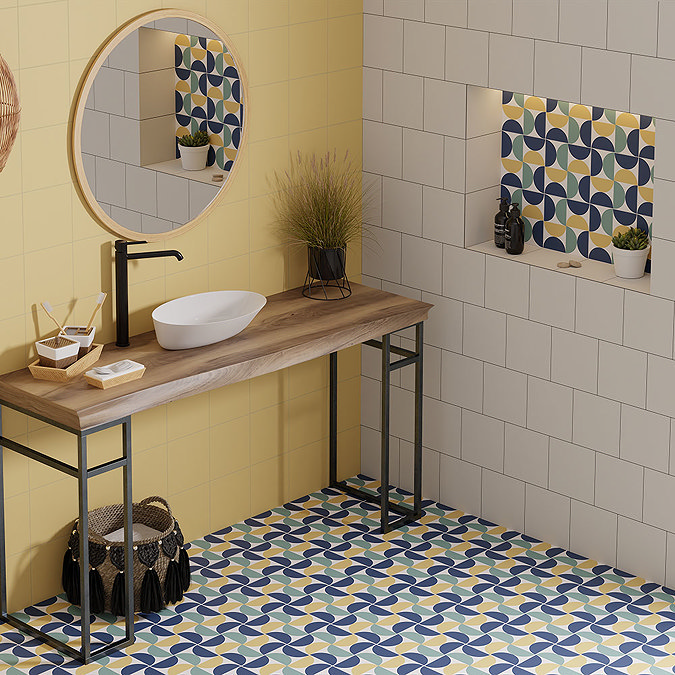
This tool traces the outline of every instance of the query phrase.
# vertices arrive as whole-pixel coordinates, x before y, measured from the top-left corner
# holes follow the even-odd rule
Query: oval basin
[[[170,350],[188,349],[216,343],[234,336],[245,329],[266,303],[266,297],[258,293],[247,291],[215,291],[186,296],[167,302],[157,307],[152,314],[157,339],[161,347]]]

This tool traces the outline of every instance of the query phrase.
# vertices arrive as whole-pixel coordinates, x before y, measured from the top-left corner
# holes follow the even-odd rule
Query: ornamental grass
[[[287,171],[274,173],[273,185],[275,189],[274,200],[281,232],[286,241],[323,249],[344,248],[352,241],[361,239],[363,226],[362,209],[364,199],[361,168],[353,163],[346,153],[343,159],[338,158],[335,152],[320,156],[313,154],[304,157],[299,151],[297,156],[291,158],[291,168]]]

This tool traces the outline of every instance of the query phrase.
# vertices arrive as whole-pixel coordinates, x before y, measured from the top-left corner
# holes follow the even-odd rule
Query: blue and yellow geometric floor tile
[[[661,586],[432,502],[425,502],[422,522],[384,536],[377,533],[379,510],[328,488],[191,543],[192,587],[180,604],[157,614],[137,616],[135,645],[84,667],[4,625],[0,630],[0,672],[9,675],[61,675],[65,673],[205,675],[343,675],[466,675],[660,675],[675,672],[675,597]],[[79,622],[77,610],[58,596],[26,610],[18,616],[67,640],[75,640]],[[108,643],[119,637],[122,629],[101,617],[92,628],[95,638]]]

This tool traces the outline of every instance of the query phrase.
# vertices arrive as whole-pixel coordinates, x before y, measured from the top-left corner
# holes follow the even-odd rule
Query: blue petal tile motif
[[[652,234],[655,124],[650,117],[503,91],[502,107],[503,115],[501,154],[502,164],[501,195],[521,204],[527,238],[542,247],[566,253],[578,252],[589,259],[611,262],[610,243],[617,228],[636,226]]]
[[[376,534],[378,510],[327,488],[191,543],[190,550],[194,584],[181,603],[159,613],[137,617],[137,644],[118,655],[105,657],[95,666],[78,666],[9,627],[0,628],[0,671],[12,675],[62,675],[67,672],[127,675],[164,673],[262,675],[373,673],[377,675],[528,675],[549,674],[615,675],[675,673],[675,598],[668,589],[453,509],[426,500],[422,522],[384,536]],[[68,641],[77,636],[78,611],[59,596],[24,610],[20,616]],[[100,616],[93,627],[94,638],[109,643],[122,633],[112,616]],[[364,476],[355,482],[368,486]]]
[[[176,137],[202,130],[209,134],[211,145],[207,161],[208,166],[215,164],[225,171],[231,170],[242,136],[244,108],[241,79],[234,60],[225,45],[219,40],[179,34],[175,42],[175,68],[176,74],[175,97],[175,113],[177,124]],[[180,156],[176,146],[176,158]]]

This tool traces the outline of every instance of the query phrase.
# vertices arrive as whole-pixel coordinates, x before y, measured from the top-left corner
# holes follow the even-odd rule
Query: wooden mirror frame
[[[4,169],[15,141],[19,127],[20,113],[20,106],[16,82],[8,65],[0,54],[0,172]]]
[[[185,233],[194,227],[212,212],[233,180],[241,163],[239,155],[244,149],[248,134],[249,101],[247,80],[242,67],[242,61],[227,34],[216,24],[196,13],[177,9],[163,9],[150,11],[139,15],[126,22],[107,38],[91,58],[80,79],[70,112],[68,145],[70,170],[73,181],[81,201],[91,216],[108,231],[122,238],[132,241],[144,240],[150,242],[162,240]],[[235,161],[225,181],[217,195],[199,215],[178,228],[160,233],[140,233],[122,226],[107,214],[99,204],[88,182],[85,172],[82,154],[82,128],[85,106],[99,69],[117,46],[132,33],[149,22],[168,18],[183,18],[199,23],[214,33],[227,47],[237,66],[245,109],[240,143]]]

